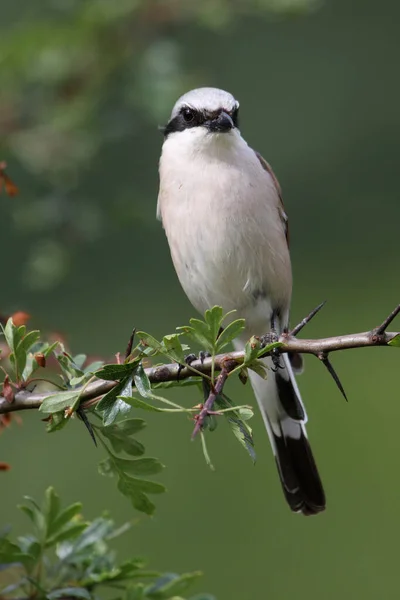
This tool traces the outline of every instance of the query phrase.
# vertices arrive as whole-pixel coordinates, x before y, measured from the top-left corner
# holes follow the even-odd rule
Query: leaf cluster
[[[97,598],[100,591],[107,587],[116,591],[115,600],[179,600],[186,591],[202,574],[197,571],[183,574],[165,573],[146,569],[145,560],[136,556],[119,564],[114,551],[109,548],[109,542],[130,530],[131,524],[127,523],[117,528],[109,517],[104,515],[89,523],[82,516],[82,505],[78,502],[62,509],[60,499],[53,488],[47,488],[42,507],[33,498],[25,497],[26,504],[19,506],[31,522],[32,530],[29,534],[19,537],[14,541],[9,540],[9,529],[0,532],[0,563],[10,582],[0,593],[2,599],[27,598],[54,600],[61,598],[76,598],[86,600]],[[210,595],[196,595],[189,600],[213,600]]]
[[[146,332],[138,332],[135,347],[132,336],[124,361],[118,355],[116,363],[106,365],[101,361],[89,362],[85,354],[71,355],[60,341],[50,344],[40,341],[40,331],[27,331],[25,325],[16,326],[10,317],[2,330],[9,350],[8,359],[9,368],[3,381],[3,395],[12,403],[14,393],[39,382],[51,388],[40,406],[40,411],[46,414],[47,432],[54,432],[64,428],[74,416],[83,419],[93,438],[105,450],[107,457],[99,464],[99,474],[115,478],[119,491],[128,498],[136,509],[149,515],[153,514],[155,507],[149,496],[165,492],[163,484],[148,478],[160,473],[165,466],[156,458],[145,456],[145,446],[136,438],[147,425],[143,419],[130,416],[139,410],[184,415],[195,418],[204,401],[214,389],[216,356],[227,349],[234,340],[243,336],[245,329],[245,319],[234,319],[234,311],[225,315],[221,307],[216,306],[205,312],[204,319],[193,318],[188,325],[177,328],[176,332],[158,340]],[[221,417],[225,419],[233,434],[255,462],[255,456],[252,432],[248,422],[254,413],[249,406],[236,406],[224,391],[216,396],[214,409],[204,418],[200,432],[201,444],[207,464],[212,465],[206,444],[206,435],[216,430]],[[260,356],[275,345],[262,349],[259,338],[252,338],[245,346],[245,358],[229,374],[230,379],[237,373],[245,383],[248,369],[253,369],[262,376],[266,376],[265,364],[260,360]],[[172,380],[151,385],[145,366],[150,362],[157,364],[161,361],[177,364],[192,371],[192,375],[184,380]],[[187,385],[196,386],[199,391],[199,403],[194,406],[184,406],[161,395],[163,388],[182,387]],[[193,368],[186,358],[193,345],[212,358],[211,374],[205,374]],[[97,380],[109,383],[107,392],[87,401],[85,395],[86,386]],[[48,361],[53,363],[53,369],[43,371]]]

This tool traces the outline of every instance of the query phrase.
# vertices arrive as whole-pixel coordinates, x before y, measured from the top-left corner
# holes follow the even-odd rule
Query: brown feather
[[[268,172],[274,184],[279,196],[281,204],[281,210],[279,211],[279,215],[284,225],[285,233],[288,246],[289,246],[289,229],[288,218],[284,206],[281,187],[277,178],[270,164],[263,158],[261,154],[255,151],[255,153],[260,162],[260,163],[264,170]]]

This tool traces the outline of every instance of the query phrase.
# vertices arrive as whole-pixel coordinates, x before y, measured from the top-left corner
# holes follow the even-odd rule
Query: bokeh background
[[[156,127],[165,123],[176,97],[191,87],[211,85],[229,89],[241,101],[241,129],[247,140],[271,162],[281,182],[290,223],[295,282],[292,317],[294,323],[325,298],[329,303],[308,329],[307,336],[324,336],[368,329],[379,323],[400,300],[398,271],[400,88],[399,3],[395,0],[268,0],[169,0],[2,0],[0,26],[0,153],[21,190],[17,198],[0,195],[1,234],[1,312],[23,309],[33,315],[32,324],[48,332],[61,331],[72,350],[106,357],[124,349],[133,325],[159,336],[186,322],[194,314],[174,275],[164,234],[155,217],[158,181],[157,163],[163,138]],[[399,358],[398,350],[370,349],[346,352],[332,357],[351,401],[346,405],[321,365],[309,357],[300,384],[310,414],[309,434],[326,488],[329,509],[311,520],[288,512],[259,414],[253,420],[258,458],[255,468],[223,424],[208,438],[216,473],[205,466],[199,442],[190,443],[191,423],[184,417],[142,415],[150,422],[142,437],[149,455],[158,456],[168,466],[162,477],[170,493],[156,498],[158,509],[153,519],[138,516],[112,482],[96,474],[96,465],[102,455],[77,421],[60,433],[46,435],[39,414],[23,414],[23,424],[6,431],[0,438],[1,458],[14,468],[1,476],[1,520],[22,534],[27,523],[15,508],[24,493],[39,497],[51,483],[66,501],[83,500],[88,518],[107,508],[118,522],[138,518],[137,526],[117,545],[121,557],[145,554],[156,568],[181,571],[201,568],[206,574],[199,588],[214,592],[219,600],[397,598],[400,519]],[[250,387],[231,383],[230,394],[240,402],[253,403]],[[194,403],[194,391],[176,391],[180,402]]]

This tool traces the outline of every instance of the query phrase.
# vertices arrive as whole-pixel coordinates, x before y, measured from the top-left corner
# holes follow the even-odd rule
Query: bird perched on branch
[[[218,304],[227,312],[236,308],[235,318],[242,317],[246,319],[246,329],[235,343],[236,349],[241,350],[252,335],[260,336],[271,330],[279,335],[288,329],[292,286],[292,276],[288,242],[288,220],[284,208],[279,184],[269,164],[245,142],[238,128],[239,103],[230,93],[214,88],[199,88],[186,93],[175,104],[169,121],[164,130],[164,140],[159,168],[160,180],[157,214],[162,221],[168,240],[172,258],[180,283],[194,307],[202,313],[208,308]],[[311,515],[325,510],[325,495],[305,430],[307,418],[292,368],[301,358],[282,354],[276,357],[263,359],[269,368],[267,381],[251,370],[250,378],[271,443],[286,500],[293,511]]]

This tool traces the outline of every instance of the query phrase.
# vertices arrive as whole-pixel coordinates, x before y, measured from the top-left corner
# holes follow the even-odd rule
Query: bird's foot
[[[202,351],[200,351],[198,356],[195,355],[197,354],[192,353],[190,354],[185,356],[184,360],[186,365],[191,365],[194,361],[199,360],[200,360],[203,365],[205,359],[211,356],[208,352]],[[179,381],[181,372],[185,367],[185,365],[181,364],[178,365],[177,381]]]
[[[279,341],[279,337],[275,329],[271,329],[269,333],[265,334],[260,338],[261,344],[261,349],[268,346]],[[278,349],[274,348],[271,352],[271,357],[273,365],[271,370],[276,373],[280,369],[284,369],[284,366],[281,361],[281,355]]]

